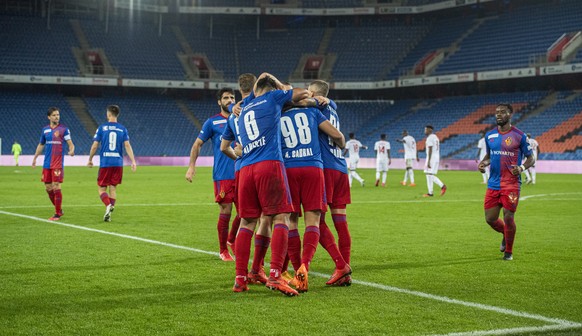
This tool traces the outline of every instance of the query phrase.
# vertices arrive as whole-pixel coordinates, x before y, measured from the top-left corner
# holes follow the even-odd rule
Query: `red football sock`
[[[307,226],[304,234],[303,247],[303,251],[301,261],[302,265],[304,263],[308,271],[309,269],[309,265],[312,260],[319,242],[320,232],[319,227],[315,226]]]
[[[59,189],[55,190],[54,192],[55,206],[56,214],[61,214],[62,212],[62,191]]]
[[[240,224],[240,218],[237,214],[236,216],[232,223],[230,231],[228,236],[228,240],[227,241],[233,244],[234,244],[236,237]]]
[[[332,219],[337,232],[338,232],[338,241],[339,249],[346,263],[350,264],[351,242],[351,237],[349,232],[348,227],[347,219],[345,214],[332,214]]]
[[[55,195],[53,190],[48,191],[47,189],[47,193],[53,205],[55,205]]]
[[[301,239],[298,230],[294,229],[295,230],[289,230],[288,237],[288,248],[287,253],[295,271],[299,269],[301,265]]]
[[[117,199],[109,197],[110,201],[110,204],[114,206],[115,206],[116,200]]]
[[[505,225],[503,221],[504,220],[498,219],[497,220],[494,224],[488,224],[496,231],[502,233],[504,233],[504,227]]]
[[[275,224],[272,233],[271,254],[270,273],[270,277],[275,278],[279,278],[281,273],[282,264],[286,254],[288,246],[288,226],[284,224]]]
[[[235,259],[236,275],[239,276],[247,276],[248,270],[248,264],[250,253],[252,239],[253,235],[253,231],[245,228],[241,228],[238,234],[235,244],[235,251],[236,261]]]
[[[512,249],[515,236],[516,232],[516,225],[513,217],[505,217],[505,227],[504,234],[506,245],[506,247],[505,252],[510,253],[512,253]]]
[[[288,271],[288,266],[290,261],[288,253],[286,253],[282,268],[282,272]]]
[[[342,269],[345,267],[346,263],[341,254],[335,242],[335,239],[331,231],[325,222],[325,221],[322,215],[319,226],[320,234],[319,241],[324,248],[328,252],[335,264],[336,269]]]
[[[268,249],[270,244],[271,239],[272,238],[256,234],[255,237],[255,247],[253,261],[251,269],[255,272],[258,272],[261,267],[263,267],[264,262],[264,258]]]
[[[226,240],[227,242],[228,234],[228,228],[230,220],[231,215],[229,214],[219,214],[219,219],[217,224],[217,228],[219,241],[220,251],[227,249]]]
[[[111,201],[108,194],[106,192],[101,194],[100,195],[101,200],[105,205],[106,206],[107,206],[111,204]]]

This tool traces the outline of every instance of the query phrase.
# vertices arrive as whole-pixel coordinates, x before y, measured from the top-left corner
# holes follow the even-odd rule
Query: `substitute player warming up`
[[[511,104],[498,104],[495,113],[497,128],[487,132],[485,137],[487,153],[478,166],[480,172],[484,174],[486,166],[490,166],[490,176],[484,202],[485,216],[486,221],[494,230],[503,234],[500,250],[504,254],[503,260],[513,260],[513,245],[516,232],[514,217],[519,201],[521,181],[521,173],[535,163],[531,148],[524,133],[510,124],[513,111]],[[518,165],[524,155],[527,158],[523,165]],[[499,219],[500,209],[503,208],[503,220]]]

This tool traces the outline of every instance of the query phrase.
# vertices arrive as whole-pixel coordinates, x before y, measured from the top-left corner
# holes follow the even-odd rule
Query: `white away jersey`
[[[350,140],[346,142],[346,147],[348,150],[350,159],[351,158],[359,158],[359,151],[362,146],[361,142],[358,140],[354,139],[350,139]]]
[[[377,154],[377,160],[383,160],[388,161],[388,150],[390,150],[390,143],[384,140],[380,140],[375,143],[374,148]]]
[[[425,146],[427,158],[428,158],[429,151],[429,147],[432,147],[432,151],[431,158],[432,161],[440,161],[440,142],[438,138],[435,134],[431,134],[427,137]]]
[[[487,152],[485,139],[484,137],[479,140],[477,147],[479,150],[479,160],[483,160]]]
[[[538,148],[539,144],[536,139],[530,138],[528,141],[531,148],[532,154],[537,161]]]
[[[402,139],[405,153],[405,159],[416,159],[417,155],[416,141],[415,140],[412,136],[408,135]]]

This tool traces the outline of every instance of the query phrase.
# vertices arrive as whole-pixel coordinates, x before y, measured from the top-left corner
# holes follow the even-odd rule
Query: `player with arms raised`
[[[488,181],[488,187],[485,197],[484,205],[486,222],[496,231],[504,235],[500,249],[504,254],[503,260],[513,260],[513,246],[516,230],[514,217],[519,201],[521,181],[521,173],[533,165],[535,160],[525,134],[510,124],[513,111],[511,104],[498,104],[495,114],[497,127],[485,134],[487,153],[478,166],[481,173],[485,172],[485,167],[490,166],[490,177]],[[499,219],[500,209],[503,208],[504,220]],[[523,164],[519,165],[524,155],[527,159]]]
[[[42,182],[44,182],[49,198],[55,207],[55,214],[48,220],[55,221],[59,220],[63,215],[62,206],[62,197],[61,184],[64,180],[64,165],[63,142],[66,142],[68,146],[68,155],[74,156],[75,147],[72,141],[69,129],[65,126],[60,124],[60,110],[56,107],[49,107],[47,114],[50,124],[44,127],[32,162],[32,168],[36,167],[36,161],[38,156],[44,151],[44,159],[42,177]]]
[[[114,209],[117,198],[117,185],[122,184],[123,170],[123,149],[124,147],[131,161],[131,167],[132,171],[136,171],[136,163],[133,150],[129,140],[128,130],[122,125],[117,122],[120,112],[119,106],[115,105],[111,105],[107,107],[106,114],[108,122],[99,126],[93,138],[94,141],[90,150],[89,158],[87,166],[91,168],[93,164],[92,160],[101,142],[100,155],[100,167],[97,180],[99,196],[106,207],[106,210],[103,219],[107,222],[111,221],[111,215]],[[109,193],[106,192],[109,188]]]

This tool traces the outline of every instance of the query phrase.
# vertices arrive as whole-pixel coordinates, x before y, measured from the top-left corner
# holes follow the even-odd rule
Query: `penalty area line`
[[[550,323],[551,325],[528,327],[523,327],[503,329],[454,333],[432,336],[466,336],[470,335],[474,336],[487,335],[504,335],[527,332],[538,332],[552,330],[561,330],[578,328],[582,328],[582,324],[562,319],[552,318],[536,314],[527,313],[505,308],[472,302],[459,300],[437,295],[370,282],[352,279],[353,283],[386,291],[401,293],[443,302],[453,304],[524,318]],[[199,253],[216,256],[219,257],[218,253],[165,242],[134,236],[113,232],[57,221],[51,221],[42,218],[4,211],[0,210],[0,214],[56,225],[128,239]],[[318,277],[328,278],[331,275],[315,272],[309,272]]]

